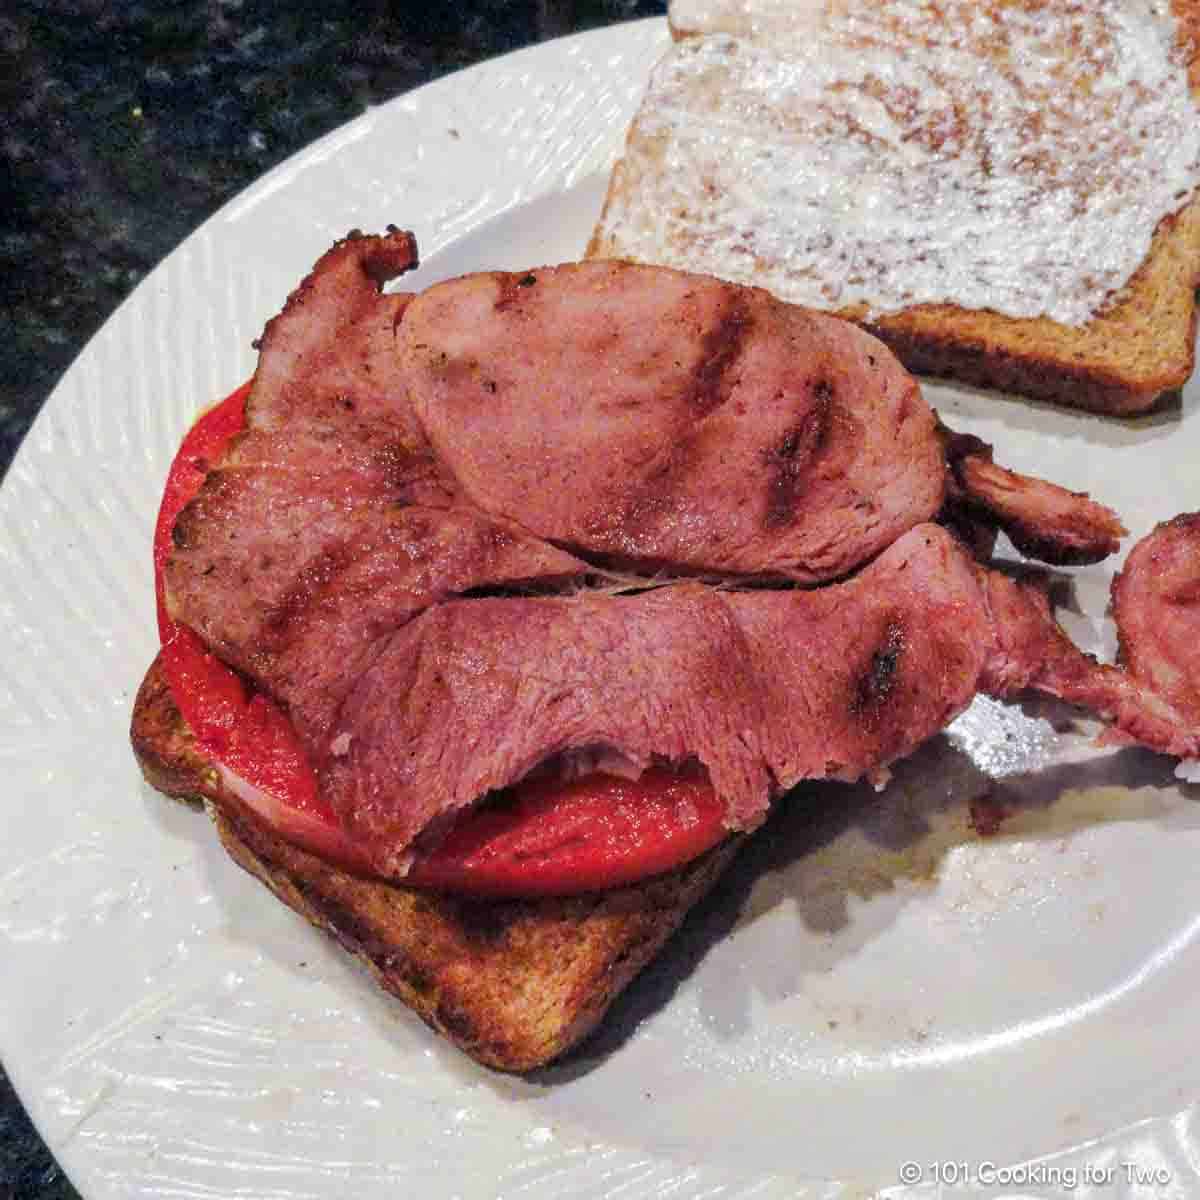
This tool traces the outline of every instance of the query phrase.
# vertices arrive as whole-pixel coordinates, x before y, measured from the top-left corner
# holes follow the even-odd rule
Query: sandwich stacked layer
[[[1090,660],[1056,627],[1045,593],[987,564],[998,527],[1029,554],[1058,564],[1096,562],[1115,551],[1125,530],[1115,513],[1083,495],[1004,469],[982,441],[947,430],[886,347],[854,325],[781,302],[766,292],[661,268],[603,261],[460,277],[411,296],[381,290],[416,261],[412,237],[394,229],[382,237],[350,236],[328,252],[264,332],[255,380],[196,426],[176,461],[192,476],[189,500],[169,483],[156,546],[164,647],[134,705],[133,748],[154,787],[208,802],[227,850],[287,903],[333,934],[432,1025],[486,1064],[524,1071],[574,1046],[669,935],[776,799],[810,779],[886,781],[888,768],[946,726],[979,691],[1004,699],[1029,689],[1077,704],[1109,721],[1121,735],[1173,756],[1200,757],[1194,704],[1158,681],[1188,670],[1196,607],[1135,565],[1123,591],[1125,670]],[[614,829],[616,807],[565,838],[567,851],[592,838],[615,851],[601,875],[541,877],[544,840],[517,854],[504,896],[463,872],[428,874],[446,846],[540,790],[567,794],[577,771],[623,776],[645,804],[656,771],[704,789],[708,816],[684,793],[685,850],[626,871],[636,847]],[[1171,638],[1147,637],[1164,602],[1179,610]],[[1193,553],[1195,527],[1180,525],[1181,554]],[[215,418],[220,442],[199,448]]]

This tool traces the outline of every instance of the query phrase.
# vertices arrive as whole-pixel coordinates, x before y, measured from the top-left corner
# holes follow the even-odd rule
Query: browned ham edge
[[[1119,638],[1119,658],[1129,675],[1196,723],[1200,725],[1200,513],[1188,513],[1161,524],[1134,547],[1113,584],[1112,600]]]
[[[981,571],[994,639],[978,689],[1002,699],[1033,691],[1062,700],[1106,721],[1125,738],[1165,754],[1190,757],[1200,754],[1200,724],[1197,715],[1177,706],[1136,675],[1116,666],[1103,664],[1078,649],[1054,621],[1046,594],[1036,583],[1019,581],[992,569]]]
[[[1080,565],[1098,562],[1117,552],[1127,531],[1117,514],[1083,493],[1073,492],[1052,483],[1015,472],[993,462],[993,448],[974,436],[958,434],[939,422],[947,469],[947,493],[948,523],[964,532],[968,543],[986,535],[980,531],[1002,529],[1022,556],[1055,565]],[[982,541],[978,544],[990,553],[991,546]]]

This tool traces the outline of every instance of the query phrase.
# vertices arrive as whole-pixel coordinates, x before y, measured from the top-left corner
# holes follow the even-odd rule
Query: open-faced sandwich
[[[1194,564],[1200,525],[1186,518],[1159,529],[1133,555],[1114,593],[1124,666],[1100,666],[1065,638],[1037,581],[988,565],[997,528],[1027,555],[1058,564],[1093,562],[1115,551],[1125,531],[1116,515],[1093,499],[1001,468],[985,444],[945,428],[891,352],[863,329],[748,288],[660,267],[601,261],[465,276],[411,295],[383,290],[417,261],[413,236],[397,230],[337,242],[264,330],[254,380],[195,425],[168,481],[155,544],[162,646],[134,705],[132,743],[148,779],[164,792],[206,800],[227,850],[280,897],[369,963],[383,984],[479,1061],[508,1070],[529,1070],[576,1045],[715,880],[745,834],[807,779],[886,781],[888,767],[944,727],[981,691],[1004,699],[1030,689],[1086,707],[1122,737],[1186,759],[1200,755],[1195,597],[1162,562]]]

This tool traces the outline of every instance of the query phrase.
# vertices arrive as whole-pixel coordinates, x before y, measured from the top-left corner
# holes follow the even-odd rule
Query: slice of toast
[[[1124,110],[1101,128],[1077,93],[1120,105],[1141,83],[1108,87],[1115,51],[1099,33],[1081,49],[1069,20],[1107,4],[1048,6],[1028,0],[995,0],[983,4],[939,6],[937,21],[972,24],[972,37],[958,42],[898,1],[824,0],[798,5],[780,0],[672,0],[671,21],[676,43],[656,68],[613,175],[587,254],[661,263],[767,287],[786,300],[832,311],[867,326],[912,370],[1113,414],[1144,412],[1193,373],[1200,262],[1200,152],[1189,144],[1177,164],[1190,187],[1165,186],[1154,205],[1136,208],[1143,150],[1134,137],[1135,118]],[[1173,0],[1176,50],[1154,42],[1165,100],[1147,99],[1148,129],[1200,127],[1200,0]],[[1007,164],[1004,184],[1059,198],[1016,218],[1007,234],[986,214],[966,237],[980,177],[991,173],[993,160]],[[1015,65],[1014,28],[1038,30],[1037,53],[1050,63],[1032,83]],[[960,67],[972,61],[997,75],[990,91]],[[1105,149],[1071,161],[1058,138]],[[1032,94],[1056,112],[1042,130],[1042,113],[1028,108]],[[1159,149],[1169,157],[1179,139],[1163,135]],[[1106,274],[1100,266],[1118,243],[1121,251]],[[911,197],[933,197],[923,211]],[[1004,36],[988,33],[993,18]]]
[[[280,839],[252,818],[223,791],[216,772],[200,752],[172,697],[157,658],[139,688],[132,715],[131,743],[146,780],[168,796],[205,803],[227,853],[285,903],[330,935],[371,970],[379,983],[415,1011],[429,1025],[483,1065],[506,1071],[527,1072],[563,1055],[594,1029],[618,994],[658,952],[694,904],[713,886],[743,840],[732,836],[702,857],[672,872],[632,886],[577,897],[519,901],[468,900],[353,876]]]

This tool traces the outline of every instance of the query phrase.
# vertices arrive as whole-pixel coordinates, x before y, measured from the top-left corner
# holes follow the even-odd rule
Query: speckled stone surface
[[[8,118],[0,147],[0,470],[4,471],[60,374],[131,289],[207,216],[264,171],[364,109],[445,73],[520,46],[586,28],[666,12],[665,0],[437,0],[425,3],[212,0],[181,3],[96,0],[26,0],[0,8],[0,105]],[[38,1138],[0,1068],[0,1200],[57,1200],[78,1195]]]

